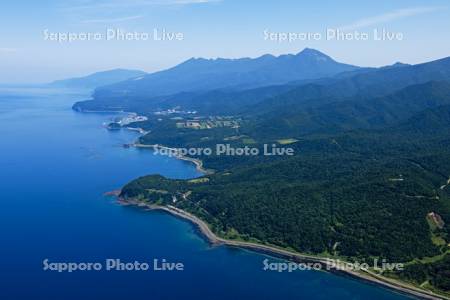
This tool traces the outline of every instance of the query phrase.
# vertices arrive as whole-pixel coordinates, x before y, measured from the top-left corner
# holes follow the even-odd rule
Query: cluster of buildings
[[[220,127],[224,127],[239,128],[239,124],[238,120],[232,119],[232,117],[210,117],[206,119],[194,118],[194,119],[176,123],[177,128],[203,129],[210,129]]]

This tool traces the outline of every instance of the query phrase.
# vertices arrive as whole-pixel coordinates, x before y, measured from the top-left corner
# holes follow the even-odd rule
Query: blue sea
[[[136,177],[156,173],[173,178],[192,178],[200,175],[190,163],[158,155],[147,149],[123,148],[123,144],[133,142],[138,136],[136,132],[124,130],[111,132],[101,125],[118,115],[107,113],[78,113],[71,110],[73,102],[87,98],[86,92],[37,88],[2,87],[0,93],[0,300],[29,299],[61,300],[68,299],[213,299],[382,299],[397,300],[410,298],[392,291],[352,279],[320,271],[277,272],[263,270],[264,255],[224,246],[211,246],[199,234],[192,224],[161,212],[151,212],[136,208],[120,206],[110,197],[104,196],[105,192],[119,188]],[[62,272],[44,270],[43,260],[51,262],[103,262],[110,258],[128,262],[138,261],[153,264],[154,259],[183,263],[184,271],[90,271]]]

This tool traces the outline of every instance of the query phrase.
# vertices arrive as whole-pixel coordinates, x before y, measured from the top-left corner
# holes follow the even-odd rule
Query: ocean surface
[[[123,144],[133,142],[138,136],[136,132],[125,130],[110,132],[101,125],[118,115],[103,113],[78,113],[70,110],[74,101],[86,99],[84,92],[28,88],[2,88],[0,92],[0,300],[29,299],[197,299],[309,299],[410,299],[405,296],[370,284],[320,271],[275,272],[263,270],[264,255],[223,246],[210,246],[198,233],[193,225],[162,212],[149,212],[136,208],[119,206],[112,198],[104,196],[105,192],[116,189],[138,176],[155,173],[174,178],[191,178],[199,175],[192,164],[167,157],[155,155],[148,149],[123,148]],[[154,259],[180,262],[185,266],[183,271],[79,271],[70,273],[44,270],[43,260],[51,262],[99,262],[103,264],[108,258],[119,259],[123,262],[146,262],[152,265]]]

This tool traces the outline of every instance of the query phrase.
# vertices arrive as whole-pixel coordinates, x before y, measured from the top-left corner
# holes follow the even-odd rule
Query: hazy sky
[[[450,0],[433,0],[325,1],[293,1],[213,0],[69,0],[65,1],[47,0],[0,1],[0,82],[43,82],[115,68],[135,68],[150,72],[170,67],[191,57],[223,58],[254,57],[267,53],[275,54],[296,53],[306,47],[318,49],[339,61],[364,66],[381,66],[396,62],[417,63],[450,56]],[[138,32],[141,40],[117,40],[117,35],[107,38],[108,28],[111,32],[117,28],[130,33]],[[182,40],[162,41],[154,40],[154,30],[183,33]],[[326,37],[327,29],[334,30],[338,28],[353,35],[354,40],[338,40]],[[397,34],[394,40],[374,40],[373,30],[378,29],[380,33],[384,29]],[[277,33],[296,34],[299,39],[292,41],[276,41]],[[63,37],[66,32],[79,39],[71,42],[51,40],[58,36]],[[355,40],[357,33],[369,35],[368,40]],[[91,40],[78,40],[91,33]],[[305,39],[308,32],[310,37]]]

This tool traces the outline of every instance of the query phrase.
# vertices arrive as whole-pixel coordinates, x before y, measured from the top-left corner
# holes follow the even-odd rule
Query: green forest
[[[152,145],[157,144],[173,147],[214,147],[222,142],[234,147],[250,146],[262,149],[265,144],[275,144],[279,147],[294,149],[294,156],[239,156],[201,155],[192,157],[202,160],[205,167],[216,171],[194,180],[170,180],[156,174],[138,178],[123,187],[121,197],[138,199],[164,205],[173,205],[191,212],[206,221],[215,233],[226,238],[251,241],[273,245],[305,253],[361,262],[371,262],[375,259],[385,259],[389,262],[406,264],[404,271],[382,273],[383,275],[403,280],[435,291],[450,292],[450,187],[446,185],[450,175],[450,81],[435,81],[417,82],[417,78],[403,70],[373,72],[290,87],[259,88],[242,92],[217,92],[219,102],[230,100],[223,110],[210,99],[212,92],[183,98],[184,103],[207,103],[206,117],[213,111],[218,115],[231,114],[232,118],[239,121],[239,126],[203,129],[181,128],[176,125],[180,118],[164,117],[147,114],[149,120],[130,125],[150,131],[138,142]],[[447,76],[447,72],[436,73],[436,64],[432,66],[421,79],[433,78],[439,74]],[[241,106],[231,100],[237,95]],[[169,97],[168,101],[175,101],[176,97]]]

